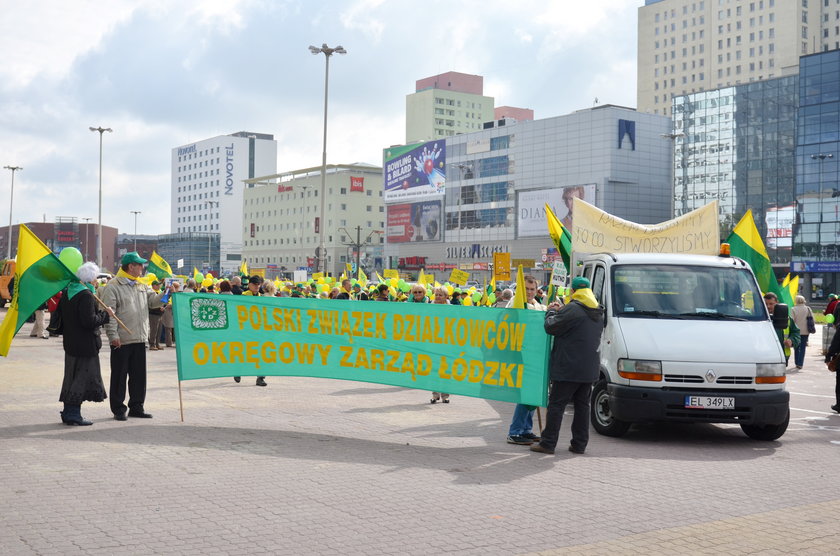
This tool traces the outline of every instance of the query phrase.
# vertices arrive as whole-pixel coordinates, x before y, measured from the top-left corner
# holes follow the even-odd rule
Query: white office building
[[[244,181],[258,176],[276,173],[277,166],[277,144],[272,135],[243,131],[186,144],[172,149],[171,218],[171,233],[199,232],[220,234],[218,258],[212,253],[204,268],[227,274],[238,270],[242,260],[243,199]]]

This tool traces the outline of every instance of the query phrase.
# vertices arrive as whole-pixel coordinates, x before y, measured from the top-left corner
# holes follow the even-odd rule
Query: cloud
[[[169,233],[171,148],[198,140],[243,130],[276,135],[279,172],[320,165],[325,58],[309,54],[309,44],[343,45],[349,53],[330,60],[328,162],[381,162],[381,148],[404,141],[405,96],[413,92],[415,80],[451,70],[485,76],[485,94],[495,97],[496,104],[533,108],[538,118],[561,115],[590,105],[594,96],[614,104],[635,105],[635,17],[638,3],[615,0],[591,0],[586,4],[529,0],[514,3],[491,0],[385,2],[381,0],[359,0],[349,3],[276,2],[267,0],[149,1],[45,1],[4,6],[4,17],[15,22],[0,39],[0,49],[14,53],[0,69],[0,146],[7,164],[23,166],[15,185],[14,220],[54,220],[56,216],[94,217],[98,203],[99,139],[87,126],[113,127],[114,132],[103,137],[104,222],[133,232],[128,210],[141,210],[140,232]],[[0,199],[9,199],[9,179],[0,174]]]

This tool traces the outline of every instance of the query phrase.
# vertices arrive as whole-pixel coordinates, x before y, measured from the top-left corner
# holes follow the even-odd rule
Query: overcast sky
[[[184,1],[0,0],[0,52],[5,53],[0,72],[0,164],[24,167],[15,177],[13,222],[54,221],[57,216],[97,217],[99,136],[88,127],[112,127],[115,133],[104,135],[103,222],[127,234],[135,231],[132,210],[139,210],[138,234],[169,233],[171,147],[242,130],[273,134],[278,142],[278,172],[314,166],[321,163],[324,72],[324,56],[315,57],[306,49],[310,45],[343,45],[349,54],[331,59],[328,163],[381,162],[382,147],[405,142],[405,96],[413,92],[415,80],[448,71],[484,75],[485,95],[495,97],[495,104],[531,108],[538,119],[566,114],[599,102],[635,107],[637,10],[643,0],[545,0],[531,1],[459,0],[391,1],[377,0],[331,1],[218,0]],[[0,223],[8,224],[11,172],[0,172]]]

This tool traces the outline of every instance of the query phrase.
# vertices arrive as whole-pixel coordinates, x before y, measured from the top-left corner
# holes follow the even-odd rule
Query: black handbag
[[[51,336],[58,336],[63,334],[63,327],[62,310],[59,308],[52,312],[51,314],[49,323],[47,327],[47,330]]]
[[[815,320],[812,313],[811,314],[809,310],[809,314],[806,318],[807,328],[808,333],[810,334],[814,334],[816,333],[816,329]]]

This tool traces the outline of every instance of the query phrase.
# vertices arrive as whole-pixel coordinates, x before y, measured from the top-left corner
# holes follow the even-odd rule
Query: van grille
[[[752,377],[730,376],[723,376],[718,378],[716,382],[719,384],[726,384],[737,385],[752,384],[753,382]]]
[[[703,377],[694,375],[665,374],[664,378],[666,382],[691,383],[703,383],[704,381]]]

